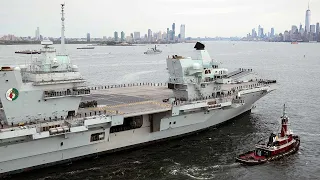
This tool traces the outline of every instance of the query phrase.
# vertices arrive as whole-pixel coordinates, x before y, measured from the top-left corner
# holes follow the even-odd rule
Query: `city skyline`
[[[274,28],[271,28],[271,31],[264,31],[264,28],[260,25],[259,24],[257,31],[254,27],[251,31],[251,33],[248,33],[246,37],[242,38],[242,40],[253,41],[257,41],[261,40],[266,41],[286,41],[284,42],[290,41],[292,42],[297,41],[302,42],[316,41],[320,42],[320,26],[319,21],[314,24],[311,23],[312,13],[310,9],[310,2],[309,0],[307,11],[306,9],[305,17],[305,21],[304,26],[301,22],[299,26],[293,24],[290,29],[286,30],[282,33],[281,31],[279,34],[275,34]]]
[[[110,7],[107,2],[96,0],[89,3],[85,1],[81,2],[73,0],[67,1],[66,15],[66,37],[84,37],[87,32],[90,32],[92,37],[113,36],[113,31],[136,32],[142,32],[143,35],[147,29],[158,29],[164,32],[170,23],[174,22],[178,25],[183,24],[187,25],[186,37],[211,37],[220,36],[224,37],[237,36],[241,37],[246,35],[249,27],[254,27],[258,24],[263,24],[265,28],[269,29],[274,26],[278,33],[290,28],[291,24],[304,24],[305,20],[304,16],[308,5],[308,1],[288,0],[284,0],[280,2],[274,0],[270,0],[262,6],[256,5],[253,0],[245,0],[240,3],[235,0],[231,0],[227,2],[219,0],[188,0],[184,1],[180,0],[170,0],[172,8],[163,8],[168,6],[169,0],[155,0],[159,8],[154,8],[146,3],[140,3],[123,0],[116,1],[115,6],[126,4],[126,7],[121,6],[121,10],[105,7]],[[59,37],[60,31],[59,5],[60,1],[53,2],[49,1],[31,0],[27,2],[19,0],[6,2],[7,6],[1,9],[0,23],[4,25],[0,30],[0,35],[13,34],[17,36],[32,36],[36,27],[40,27],[41,33],[44,37]],[[310,8],[312,12],[311,24],[315,24],[320,17],[320,12],[315,9],[320,6],[320,0],[314,0],[310,2]],[[28,8],[24,8],[27,4]]]

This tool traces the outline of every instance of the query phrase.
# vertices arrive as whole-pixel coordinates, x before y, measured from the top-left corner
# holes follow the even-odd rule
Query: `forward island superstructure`
[[[40,58],[34,60],[30,65],[10,67],[0,65],[0,99],[3,106],[0,110],[1,125],[0,134],[0,171],[1,175],[68,161],[79,158],[100,153],[122,149],[192,133],[219,124],[251,110],[254,103],[274,89],[268,81],[263,80],[251,69],[245,69],[241,68],[231,73],[212,60],[204,45],[198,42],[195,46],[194,57],[186,57],[175,55],[167,58],[167,65],[170,78],[166,86],[162,86],[158,83],[153,86],[142,84],[120,85],[116,88],[110,88],[106,86],[99,88],[85,86],[85,80],[81,75],[77,66],[72,64],[69,57],[65,52],[64,41],[62,41],[62,54],[57,54],[50,41],[42,41],[43,47]],[[64,32],[64,17],[62,16],[62,37]],[[64,14],[64,5],[62,5],[62,15]],[[114,97],[116,101],[109,102]]]

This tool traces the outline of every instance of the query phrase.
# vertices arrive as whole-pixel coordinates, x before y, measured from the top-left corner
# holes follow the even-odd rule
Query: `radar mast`
[[[65,40],[64,33],[65,29],[64,20],[65,20],[64,13],[64,8],[65,4],[61,4],[61,16],[62,14],[61,19],[62,24],[61,31],[61,52],[64,56],[66,52],[64,51],[66,51],[65,48]]]

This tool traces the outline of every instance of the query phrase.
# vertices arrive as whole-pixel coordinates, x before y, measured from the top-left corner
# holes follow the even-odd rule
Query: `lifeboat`
[[[293,135],[289,128],[288,127],[288,121],[289,119],[286,114],[285,110],[285,106],[284,104],[283,115],[281,118],[281,133],[277,134],[273,134],[272,132],[267,143],[256,144],[255,150],[254,150],[241,154],[237,157],[236,156],[236,161],[246,165],[255,165],[264,163],[268,161],[272,161],[280,159],[284,157],[295,153],[299,150],[300,142],[300,137],[296,135]]]

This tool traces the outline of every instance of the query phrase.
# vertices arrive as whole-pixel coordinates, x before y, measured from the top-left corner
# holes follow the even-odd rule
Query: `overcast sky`
[[[244,36],[260,24],[265,30],[270,31],[271,26],[275,28],[276,33],[280,33],[287,29],[291,29],[292,24],[298,25],[302,23],[304,27],[305,14],[308,4],[308,0],[0,0],[0,35],[11,34],[18,36],[34,36],[36,27],[40,27],[40,33],[45,37],[60,37],[60,3],[65,2],[66,21],[66,37],[85,37],[87,32],[91,33],[91,37],[113,36],[113,31],[124,31],[128,36],[131,32],[138,31],[145,34],[149,28],[153,31],[165,31],[168,26],[171,29],[172,22],[176,23],[176,31],[179,32],[180,24],[186,24],[186,37],[223,36]],[[311,0],[310,5],[311,15],[311,25],[320,21],[320,0]]]

